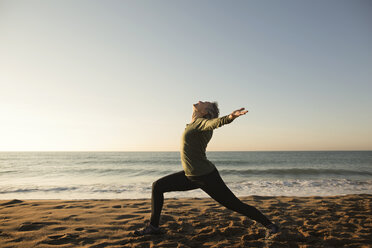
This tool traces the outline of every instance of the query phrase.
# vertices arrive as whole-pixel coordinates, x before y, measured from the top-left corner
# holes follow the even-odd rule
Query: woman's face
[[[197,103],[193,104],[193,111],[199,112],[200,114],[204,115],[208,113],[207,109],[210,105],[212,103],[208,102],[204,102],[200,101]]]

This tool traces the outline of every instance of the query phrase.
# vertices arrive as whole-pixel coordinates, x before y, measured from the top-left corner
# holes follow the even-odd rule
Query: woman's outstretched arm
[[[233,111],[230,115],[228,115],[218,118],[210,119],[202,119],[198,128],[198,130],[203,131],[207,131],[215,129],[224,125],[227,124],[231,123],[232,121],[238,117],[247,113],[248,111],[243,108]]]

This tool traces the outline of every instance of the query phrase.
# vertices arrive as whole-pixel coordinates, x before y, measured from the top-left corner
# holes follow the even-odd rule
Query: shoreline
[[[39,198],[9,198],[5,199],[0,199],[0,205],[6,202],[15,200],[20,201],[136,201],[138,200],[143,201],[147,201],[152,199],[150,198],[81,198],[77,199],[73,198],[49,198],[45,199]],[[364,193],[348,193],[346,194],[324,195],[311,195],[307,196],[291,195],[258,195],[236,196],[240,199],[250,198],[254,197],[261,198],[319,198],[317,197],[326,198],[330,198],[350,196],[365,196],[367,197],[372,196],[372,194]],[[168,199],[175,200],[195,200],[212,199],[208,196],[202,197],[191,197],[187,196],[183,197],[167,197],[167,191],[164,196],[164,202]]]
[[[144,226],[148,222],[151,210],[150,199],[129,199],[33,200],[16,199],[12,200],[0,200],[0,247],[136,247],[286,247],[290,246],[299,247],[369,247],[372,242],[372,194],[348,194],[329,196],[251,196],[239,197],[243,202],[256,207],[272,220],[281,226],[282,232],[273,236],[270,240],[265,240],[265,229],[260,225],[242,215],[227,209],[210,198],[165,198],[160,225],[165,234],[157,236],[134,237],[133,231]]]
[[[14,198],[0,199],[0,208],[2,203],[9,201],[17,200],[24,201],[135,201],[139,200],[144,201],[151,200],[151,197],[145,198],[44,198],[46,199],[40,198],[23,198],[18,197]],[[344,193],[346,194],[341,194],[319,195],[307,195],[305,196],[299,195],[248,195],[244,196],[236,195],[239,199],[252,198],[253,197],[264,198],[319,198],[317,197],[326,198],[330,198],[350,196],[361,196],[372,197],[372,192],[371,194],[367,193]],[[189,196],[173,197],[175,196],[167,197],[168,191],[164,195],[164,202],[168,199],[177,200],[186,200],[201,199],[199,200],[208,199],[212,199],[207,195],[202,197],[196,196],[191,197]],[[178,191],[173,191],[173,193]]]

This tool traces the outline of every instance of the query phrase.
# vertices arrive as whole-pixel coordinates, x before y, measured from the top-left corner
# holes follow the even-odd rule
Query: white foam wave
[[[263,196],[278,196],[282,195],[291,196],[322,196],[352,194],[372,194],[372,180],[366,180],[332,179],[304,180],[298,179],[296,180],[262,180],[234,182],[226,182],[227,186],[238,196],[260,195]],[[62,187],[59,185],[27,186],[27,185],[0,186],[0,199],[10,199],[14,198],[27,199],[128,199],[151,198],[151,183],[132,183],[130,184],[100,184],[78,185],[72,185],[68,187]],[[198,188],[197,190],[177,192],[170,192],[165,194],[166,197],[208,197],[208,195]]]

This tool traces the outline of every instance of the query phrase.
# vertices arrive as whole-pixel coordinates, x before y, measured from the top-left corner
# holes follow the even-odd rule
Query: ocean
[[[151,198],[151,192],[152,182],[171,173],[182,171],[179,152],[0,152],[0,199],[136,199]],[[265,196],[319,196],[372,193],[372,151],[291,151],[289,152],[207,152],[207,156],[216,166],[228,187],[238,196],[260,195]],[[188,197],[209,197],[201,189],[191,191],[166,193],[164,197],[173,197],[177,198]]]

